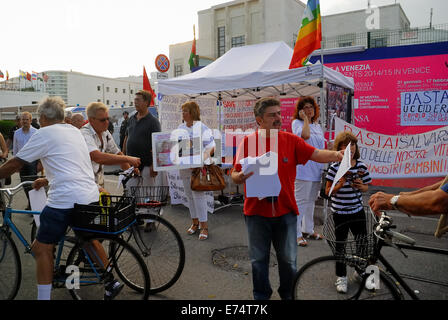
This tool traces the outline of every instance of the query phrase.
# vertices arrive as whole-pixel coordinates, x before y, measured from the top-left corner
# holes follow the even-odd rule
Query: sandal
[[[208,228],[204,228],[202,229],[201,230],[199,236],[199,240],[204,240],[208,239]]]
[[[187,231],[188,234],[191,235],[195,234],[197,231],[199,227],[199,224],[192,224],[188,230]]]
[[[309,239],[317,240],[321,240],[324,238],[321,235],[315,232],[316,233],[311,234],[306,237]]]
[[[307,242],[303,237],[299,237],[298,239],[297,237],[297,245],[302,247],[306,247],[308,243]]]

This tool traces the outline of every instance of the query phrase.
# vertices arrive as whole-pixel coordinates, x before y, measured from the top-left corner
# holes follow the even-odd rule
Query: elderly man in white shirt
[[[89,123],[83,126],[80,130],[87,144],[94,173],[96,182],[100,188],[104,189],[104,165],[120,165],[123,170],[127,169],[131,166],[138,168],[141,162],[140,158],[124,155],[117,146],[110,132],[107,130],[109,122],[108,107],[100,102],[92,102],[87,106],[86,111],[88,117]]]
[[[48,300],[51,296],[54,263],[53,250],[55,246],[64,236],[74,211],[74,204],[88,204],[98,201],[99,197],[98,187],[95,183],[87,146],[79,130],[71,125],[63,123],[65,103],[60,97],[50,97],[43,100],[38,107],[39,121],[42,127],[29,140],[15,156],[0,167],[0,179],[7,177],[21,169],[24,163],[29,163],[40,159],[46,174],[46,178],[40,178],[33,182],[33,188],[38,189],[48,184],[50,185],[46,205],[40,215],[40,226],[35,240],[32,245],[32,250],[36,259],[36,275],[38,286],[38,300]],[[109,299],[121,289],[122,285],[114,279],[105,284],[105,299]],[[93,240],[92,244],[101,260],[105,262],[106,253],[100,243]]]

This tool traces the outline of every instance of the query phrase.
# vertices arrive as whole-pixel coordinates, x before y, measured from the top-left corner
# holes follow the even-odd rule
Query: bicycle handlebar
[[[374,231],[374,234],[379,238],[384,240],[385,236],[390,239],[394,238],[405,243],[412,245],[413,245],[417,242],[412,238],[407,236],[395,231],[393,231],[389,230],[394,227],[395,227],[392,223],[393,219],[389,216],[387,216],[385,212],[381,212],[381,215],[377,225]],[[371,209],[371,208],[369,208],[371,213],[372,215],[373,213]]]

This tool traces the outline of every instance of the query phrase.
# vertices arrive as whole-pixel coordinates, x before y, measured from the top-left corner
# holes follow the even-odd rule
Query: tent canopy
[[[320,90],[317,84],[321,81],[323,68],[323,78],[332,83],[353,90],[354,86],[353,78],[349,78],[330,68],[318,64],[295,69],[288,69],[293,50],[283,42],[272,42],[233,48],[209,65],[195,72],[178,77],[159,81],[158,86],[159,93],[163,95],[185,95],[192,97],[207,95],[217,98],[219,92],[223,98],[252,99],[267,96],[281,96],[294,97],[314,94]]]

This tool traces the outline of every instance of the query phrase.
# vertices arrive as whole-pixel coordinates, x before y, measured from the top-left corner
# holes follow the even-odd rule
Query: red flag
[[[26,75],[26,79],[29,81],[31,81],[31,74],[27,72]]]
[[[151,86],[146,72],[145,68],[144,66],[143,75],[143,90],[150,92],[152,97],[150,104],[150,106],[154,106],[154,102],[156,98],[156,95],[153,90]]]

